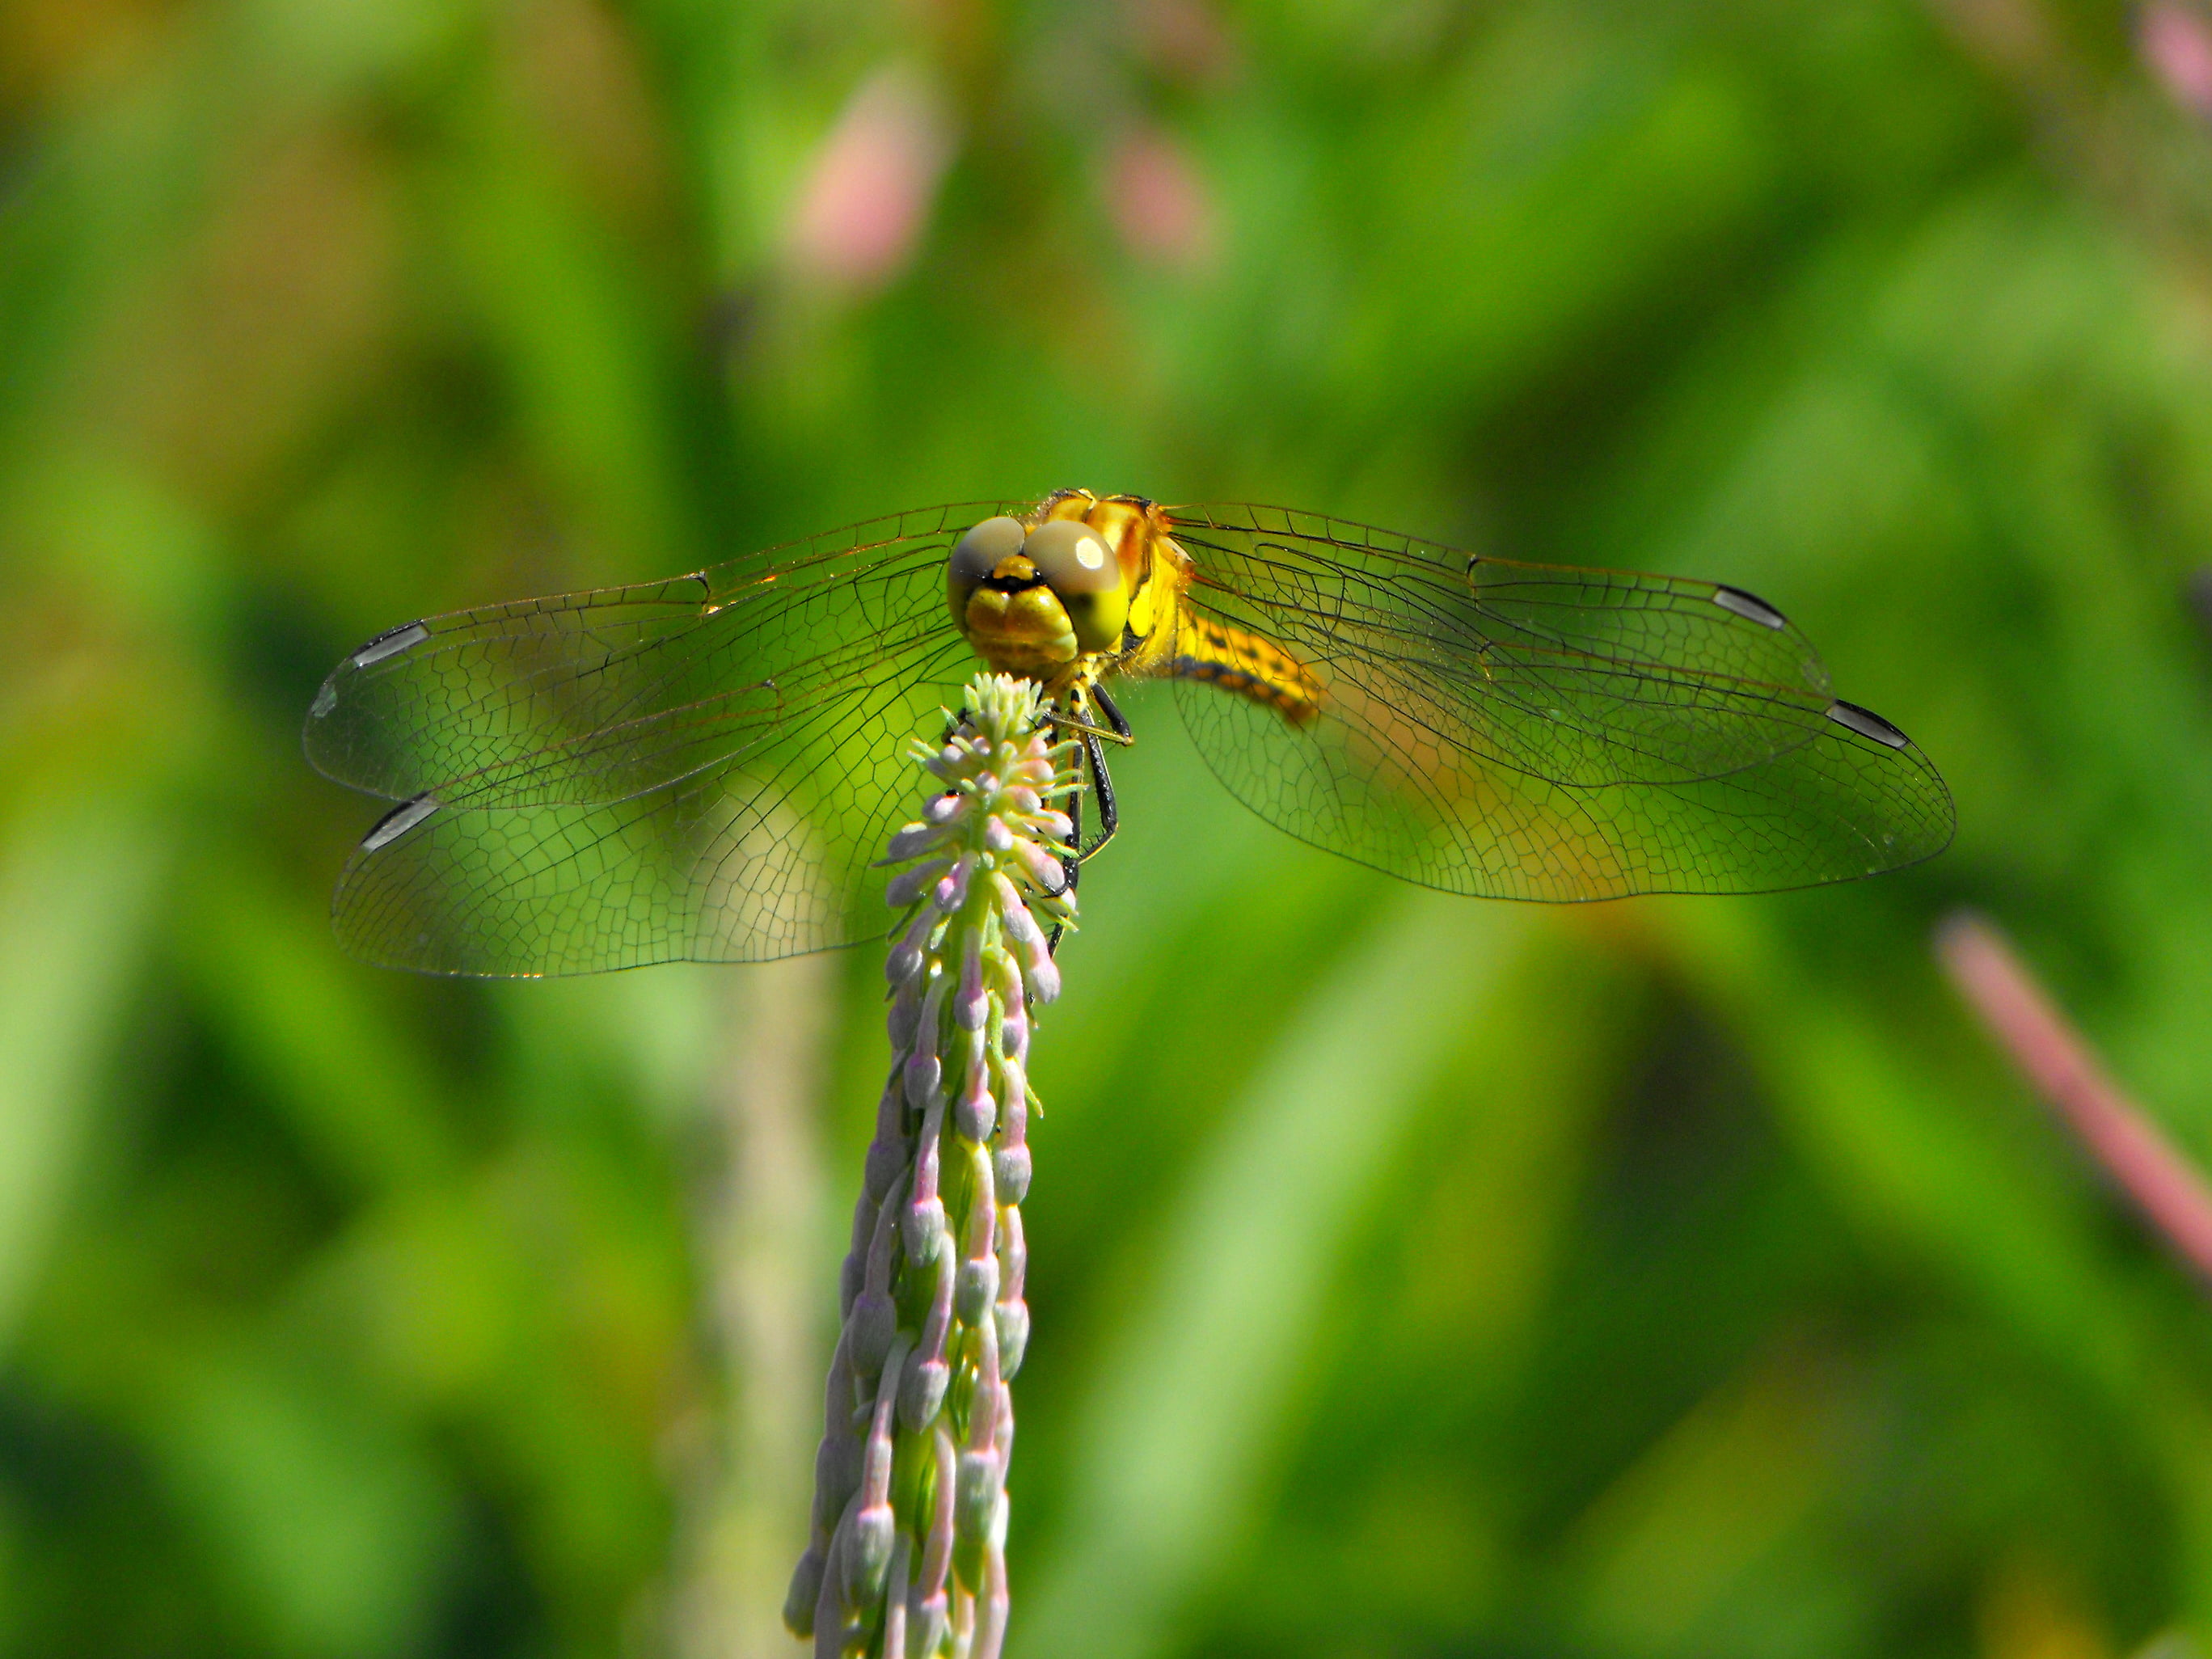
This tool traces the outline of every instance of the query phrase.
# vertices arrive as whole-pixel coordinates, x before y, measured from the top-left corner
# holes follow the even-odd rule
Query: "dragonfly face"
[[[1493,560],[1323,516],[1258,506],[1180,507],[1068,489],[1035,502],[972,503],[895,515],[667,581],[489,606],[392,629],[340,662],[311,705],[307,757],[330,776],[397,803],[362,840],[333,901],[340,939],[368,960],[431,971],[511,975],[590,971],[670,959],[760,960],[881,935],[879,847],[910,808],[904,739],[936,734],[975,662],[1037,680],[1094,751],[1094,785],[1107,805],[1098,726],[1117,722],[1109,683],[1170,680],[1188,731],[1218,778],[1258,814],[1301,839],[1413,881],[1466,894],[1566,902],[1656,891],[1748,892],[1847,879],[1915,862],[1947,845],[1954,817],[1942,778],[1896,726],[1834,696],[1818,653],[1778,610],[1740,589],[1705,580]]]
[[[1126,495],[1101,500],[1087,491],[1059,491],[1026,515],[996,515],[970,528],[955,544],[946,563],[948,595],[955,624],[981,659],[995,671],[1040,680],[1060,692],[1111,659],[1137,659],[1163,619],[1170,619],[1189,562],[1171,543],[1165,516],[1153,502]]]
[[[1048,497],[1028,515],[994,517],[974,526],[956,544],[947,563],[948,593],[955,623],[979,657],[995,671],[1037,679],[1062,701],[1079,708],[1097,679],[1167,677],[1209,683],[1272,708],[1299,726],[1319,714],[1322,686],[1296,657],[1255,633],[1196,614],[1182,602],[1194,575],[1193,560],[1174,540],[1170,516],[1148,499],[1067,489]]]

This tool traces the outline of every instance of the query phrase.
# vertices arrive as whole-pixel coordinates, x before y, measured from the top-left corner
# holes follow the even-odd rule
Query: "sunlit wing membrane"
[[[531,806],[617,802],[773,744],[781,731],[876,677],[889,656],[945,637],[942,556],[959,531],[1006,503],[949,505],[869,522],[672,580],[501,605],[424,619],[370,641],[337,666],[313,701],[304,738],[310,763],[336,781],[397,800],[434,793],[447,805]]]
[[[1816,653],[1771,606],[1737,590],[1681,579],[1483,561],[1385,532],[1268,507],[1179,508],[1176,535],[1200,568],[1186,601],[1199,611],[1275,640],[1305,665],[1322,688],[1319,717],[1296,726],[1267,708],[1191,683],[1176,688],[1188,727],[1216,775],[1259,814],[1298,838],[1422,884],[1474,895],[1569,902],[1658,891],[1743,893],[1855,878],[1927,858],[1948,843],[1954,818],[1947,789],[1920,752],[1844,722]]]
[[[519,976],[592,972],[666,961],[763,961],[879,936],[890,918],[880,898],[884,873],[872,866],[890,831],[911,808],[913,766],[902,753],[908,737],[935,737],[969,665],[960,641],[942,636],[878,656],[867,676],[781,725],[743,758],[696,771],[678,782],[608,803],[514,806],[445,805],[428,795],[399,806],[366,838],[342,877],[333,904],[337,931],[349,951],[374,963],[445,973]]]
[[[761,961],[878,935],[887,921],[872,861],[910,802],[906,738],[933,734],[971,664],[964,644],[944,621],[945,534],[1000,508],[988,502],[903,515],[671,582],[507,605],[414,623],[354,653],[327,682],[307,725],[310,757],[338,780],[403,800],[367,836],[339,883],[333,915],[343,943],[367,961],[429,971],[501,975],[591,972],[669,960]]]
[[[1346,697],[1387,688],[1411,719],[1433,723],[1436,740],[1540,780],[1577,787],[1692,781],[1760,763],[1812,738],[1832,698],[1826,670],[1802,634],[1753,597],[1706,581],[1482,559],[1380,531],[1281,509],[1238,507],[1179,509],[1176,536],[1199,566],[1190,596],[1196,608],[1276,640],[1325,680],[1347,680]]]

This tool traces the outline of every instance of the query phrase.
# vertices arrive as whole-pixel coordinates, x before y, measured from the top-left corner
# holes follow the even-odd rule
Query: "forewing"
[[[402,800],[365,838],[339,882],[333,917],[344,945],[364,960],[432,972],[501,975],[584,973],[670,960],[759,961],[854,941],[888,925],[874,861],[915,791],[905,739],[933,733],[973,662],[944,612],[942,556],[950,537],[999,503],[904,515],[673,582],[485,609],[413,625],[398,652],[364,647],[327,682],[309,725],[310,756],[333,777]]]
[[[328,678],[312,704],[304,740],[310,762],[334,780],[395,800],[435,793],[447,805],[533,806],[617,802],[772,744],[781,725],[842,692],[884,653],[945,631],[941,569],[945,550],[966,526],[1006,507],[992,501],[934,507],[865,523],[670,580],[511,603],[426,618],[380,635],[350,655]]]
[[[1658,891],[1746,892],[1844,879],[1916,861],[1948,843],[1954,813],[1942,780],[1917,749],[1879,721],[1842,725],[1817,653],[1773,609],[1740,591],[1682,579],[1482,561],[1385,532],[1265,507],[1179,509],[1176,536],[1197,564],[1187,602],[1231,625],[1268,635],[1308,666],[1322,690],[1318,716],[1299,726],[1271,708],[1191,680],[1177,684],[1186,722],[1209,763],[1233,793],[1271,822],[1306,841],[1425,884],[1477,895],[1567,901]]]
[[[1832,699],[1826,671],[1808,641],[1775,610],[1740,590],[1677,578],[1484,559],[1367,527],[1268,507],[1181,508],[1175,533],[1197,565],[1190,597],[1197,608],[1277,640],[1325,680],[1351,682],[1346,696],[1410,684],[1442,741],[1534,779],[1578,787],[1691,781],[1760,763],[1811,738]]]

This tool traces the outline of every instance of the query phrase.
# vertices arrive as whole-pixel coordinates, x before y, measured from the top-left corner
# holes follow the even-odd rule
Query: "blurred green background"
[[[2212,11],[2043,0],[16,0],[0,13],[0,1653],[129,1658],[793,1655],[776,1614],[803,1534],[839,1254],[883,1057],[876,953],[515,986],[417,981],[343,960],[324,921],[330,883],[377,809],[307,773],[296,732],[321,674],[369,634],[428,611],[676,571],[881,511],[1064,486],[1292,503],[1517,556],[1694,572],[1769,596],[1823,645],[1841,689],[1918,738],[1958,796],[1958,845],[1905,876],[1805,896],[1540,911],[1418,894],[1269,832],[1211,784],[1163,696],[1135,698],[1122,840],[1092,867],[1038,1053],[1030,1346],[1012,1474],[1013,1653],[1630,1659],[1950,1655],[2068,1659],[2212,1650],[2212,1308],[1993,1052],[1930,962],[1930,927],[1962,901],[1997,918],[2185,1149],[2212,1158],[2212,659],[2184,594],[2212,547]]]

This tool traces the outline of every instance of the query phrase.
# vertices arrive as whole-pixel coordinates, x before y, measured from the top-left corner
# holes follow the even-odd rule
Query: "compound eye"
[[[986,582],[1001,561],[1024,550],[1024,529],[1016,519],[1004,515],[985,520],[967,531],[951,550],[947,564],[947,583],[955,593],[964,595]]]
[[[1053,520],[1030,532],[1022,550],[1061,602],[1083,650],[1109,651],[1119,643],[1127,614],[1127,600],[1119,562],[1103,538],[1092,527],[1076,520]]]
[[[1102,592],[1118,586],[1122,580],[1118,561],[1103,537],[1095,529],[1077,520],[1051,520],[1030,533],[1021,550],[1031,560],[1046,582],[1062,596]]]

